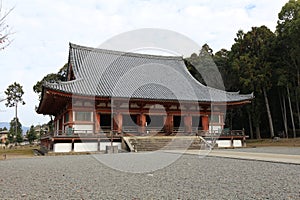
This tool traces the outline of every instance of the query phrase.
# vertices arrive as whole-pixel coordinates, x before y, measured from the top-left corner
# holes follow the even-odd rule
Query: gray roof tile
[[[207,102],[235,102],[253,99],[253,94],[241,95],[237,92],[227,92],[205,86],[194,79],[188,71],[185,65],[182,57],[165,56],[161,56],[121,52],[80,46],[70,43],[70,48],[69,63],[72,67],[76,80],[57,83],[45,83],[44,87],[69,93],[88,96],[111,97],[134,98],[166,100],[181,100]]]

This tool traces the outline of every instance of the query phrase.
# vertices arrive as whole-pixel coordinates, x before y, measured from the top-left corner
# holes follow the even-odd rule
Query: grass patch
[[[24,157],[30,157],[34,156],[33,149],[38,148],[39,148],[38,146],[34,145],[28,145],[24,146],[15,146],[11,148],[7,148],[3,149],[4,148],[0,148],[0,160],[4,159],[4,155],[6,155],[7,158]]]
[[[293,147],[300,147],[300,138],[292,138],[288,139],[284,138],[279,138],[278,140],[270,139],[250,139],[246,140],[247,147],[259,147],[276,146]]]

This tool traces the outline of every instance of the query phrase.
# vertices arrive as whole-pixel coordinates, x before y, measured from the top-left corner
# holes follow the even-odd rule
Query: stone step
[[[153,151],[163,149],[167,150],[186,149],[197,149],[204,148],[205,146],[204,142],[199,139],[200,138],[190,137],[178,137],[174,138],[160,137],[150,137],[145,138],[141,137],[139,138],[135,138],[129,139],[129,142],[133,145],[135,150],[138,151]]]

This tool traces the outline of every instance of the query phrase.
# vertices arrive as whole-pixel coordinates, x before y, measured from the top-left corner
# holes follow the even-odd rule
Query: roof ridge
[[[62,85],[66,85],[82,81],[84,80],[81,78],[77,79],[68,81],[62,81],[60,80],[56,82],[49,82],[47,81],[43,82],[42,86],[46,87],[53,86]]]
[[[70,49],[71,48],[76,49],[80,49],[84,50],[91,51],[99,52],[109,54],[118,55],[122,56],[123,55],[133,57],[138,57],[156,59],[173,60],[183,60],[183,57],[181,56],[168,56],[158,55],[146,54],[130,52],[126,52],[114,50],[97,48],[93,47],[90,47],[79,45],[69,42]]]

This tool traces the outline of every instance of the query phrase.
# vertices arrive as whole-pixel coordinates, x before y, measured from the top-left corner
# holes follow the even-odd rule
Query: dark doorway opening
[[[184,131],[184,126],[183,117],[177,115],[176,117],[174,114],[173,119],[173,127],[174,131]]]
[[[150,115],[152,116],[146,115],[146,119],[147,127],[154,127],[152,128],[157,127],[161,128],[165,125],[164,124],[163,116],[159,115]]]
[[[106,130],[111,130],[111,119],[112,121],[111,117],[111,114],[104,114],[100,113],[100,125],[101,129]]]

